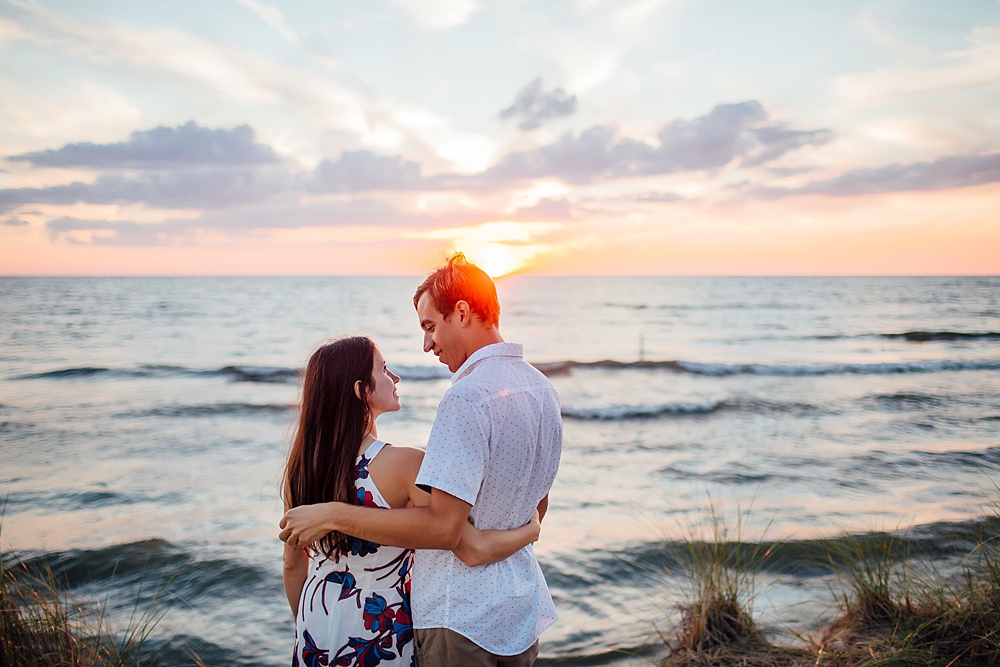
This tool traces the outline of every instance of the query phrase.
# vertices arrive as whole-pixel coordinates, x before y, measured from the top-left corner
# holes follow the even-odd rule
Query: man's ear
[[[363,401],[364,400],[361,394],[361,381],[357,380],[354,384],[354,392],[358,399]]]
[[[472,321],[473,314],[471,308],[467,302],[463,300],[460,300],[456,302],[453,312],[454,315],[458,317],[458,323],[463,326],[468,326]]]

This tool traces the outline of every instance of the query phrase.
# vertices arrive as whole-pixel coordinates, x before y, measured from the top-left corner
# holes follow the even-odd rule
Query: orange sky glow
[[[8,4],[0,23],[0,62],[18,64],[0,71],[0,275],[422,275],[458,249],[493,275],[999,275],[1000,260],[1000,3],[852,1],[790,13],[724,0],[725,11],[687,0],[565,3],[531,15],[502,3],[466,3],[445,22],[407,3],[327,4],[298,0],[279,6],[256,2],[206,6],[204,16],[192,17],[163,3],[124,4],[98,0],[85,7],[43,1]]]

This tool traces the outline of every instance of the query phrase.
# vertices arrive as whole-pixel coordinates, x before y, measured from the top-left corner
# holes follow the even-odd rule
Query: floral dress
[[[391,547],[352,537],[349,542],[351,553],[342,555],[338,563],[321,553],[311,554],[308,575],[301,592],[296,620],[293,667],[415,667],[410,600],[410,574],[413,550]],[[368,466],[387,443],[375,440],[357,460],[355,475],[357,504],[367,507],[390,508],[368,473]]]

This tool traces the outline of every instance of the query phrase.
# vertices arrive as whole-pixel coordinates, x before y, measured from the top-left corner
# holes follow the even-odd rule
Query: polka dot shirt
[[[473,505],[470,516],[477,529],[511,529],[526,524],[538,503],[548,494],[558,469],[562,440],[562,427],[557,393],[545,376],[523,360],[523,347],[517,344],[497,343],[477,350],[454,374],[453,383],[440,403],[417,482],[418,486],[438,488]],[[471,569],[449,551],[417,550],[412,577],[412,603],[415,628],[451,628],[495,655],[515,655],[529,648],[556,619],[555,607],[530,544],[504,561]]]

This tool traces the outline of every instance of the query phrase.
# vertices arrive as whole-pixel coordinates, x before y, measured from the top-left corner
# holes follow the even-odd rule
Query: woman
[[[376,421],[381,414],[401,409],[396,387],[400,378],[389,371],[379,348],[368,337],[349,337],[326,344],[314,352],[305,369],[299,422],[284,474],[285,508],[336,500],[372,507],[394,508],[429,504],[430,495],[413,485],[424,453],[418,449],[391,446],[377,438]],[[385,546],[332,531],[304,551],[285,546],[283,575],[286,593],[297,623],[293,665],[415,666],[408,582],[413,550]],[[454,554],[471,566],[502,560],[538,538],[540,527],[537,516],[528,525],[509,531],[479,531],[467,523]]]

